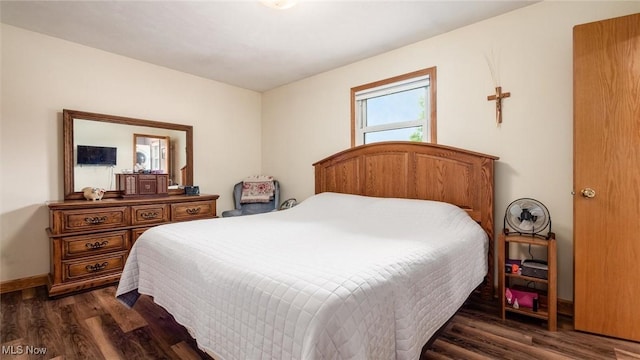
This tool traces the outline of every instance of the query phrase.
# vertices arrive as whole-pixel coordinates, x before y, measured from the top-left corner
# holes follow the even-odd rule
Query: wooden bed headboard
[[[493,297],[493,275],[494,271],[493,204],[493,166],[498,157],[442,145],[417,142],[381,142],[351,148],[337,153],[315,163],[315,193],[332,192],[370,196],[434,200],[450,203],[458,206],[467,211],[471,217],[479,223],[489,236],[489,251],[488,255],[489,269],[482,288],[482,297]]]

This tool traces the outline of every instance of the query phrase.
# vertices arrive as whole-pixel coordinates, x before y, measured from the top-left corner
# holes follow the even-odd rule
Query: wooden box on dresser
[[[216,217],[216,201],[219,195],[203,195],[195,196],[175,195],[173,196],[127,199],[111,198],[98,201],[72,200],[48,203],[50,214],[50,226],[47,231],[51,241],[51,268],[48,284],[49,297],[91,288],[118,281],[130,249],[137,238],[147,229],[160,224]]]

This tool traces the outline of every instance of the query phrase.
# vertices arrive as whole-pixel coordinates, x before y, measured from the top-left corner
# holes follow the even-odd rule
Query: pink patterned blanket
[[[253,177],[249,177],[243,180],[243,186],[240,203],[246,203],[269,202],[274,196],[275,187],[272,176],[255,176]]]

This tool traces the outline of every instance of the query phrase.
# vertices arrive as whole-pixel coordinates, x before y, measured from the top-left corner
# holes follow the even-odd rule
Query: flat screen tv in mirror
[[[95,146],[77,145],[77,152],[76,157],[78,165],[94,165],[113,166],[117,164],[117,148],[113,147]]]

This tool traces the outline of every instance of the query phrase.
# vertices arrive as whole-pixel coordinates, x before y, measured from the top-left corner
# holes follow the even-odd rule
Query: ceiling
[[[363,0],[342,1],[300,0],[296,6],[287,10],[279,10],[267,7],[256,1],[2,1],[0,3],[0,18],[3,23],[33,31],[184,72],[236,86],[261,92],[413,43],[476,22],[532,4],[535,1],[425,1],[385,1]]]

